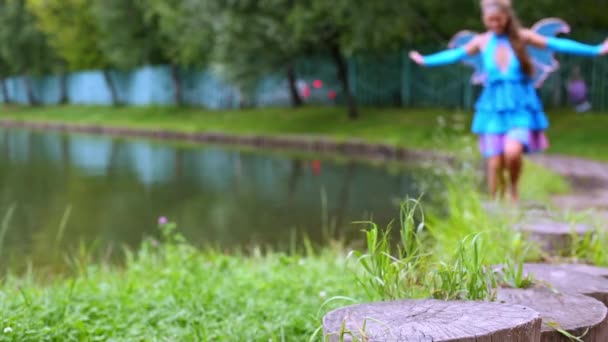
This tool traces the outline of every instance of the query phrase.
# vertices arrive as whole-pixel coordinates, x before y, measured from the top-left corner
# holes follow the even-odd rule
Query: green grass
[[[69,259],[74,275],[48,282],[37,281],[33,271],[23,276],[9,276],[0,288],[0,341],[92,341],[97,340],[140,341],[294,341],[321,340],[318,331],[322,316],[333,308],[359,302],[396,298],[391,289],[406,290],[401,298],[419,298],[441,293],[446,299],[467,298],[484,299],[488,286],[483,280],[488,274],[486,264],[477,265],[473,279],[479,293],[468,293],[466,280],[470,278],[467,266],[459,264],[452,266],[449,257],[441,263],[448,268],[441,271],[441,276],[464,280],[463,284],[446,283],[431,273],[440,260],[430,252],[414,263],[411,255],[393,258],[387,252],[391,243],[385,234],[371,244],[384,246],[366,253],[376,255],[371,260],[362,254],[358,261],[348,255],[341,245],[326,246],[316,253],[309,249],[292,254],[255,251],[248,255],[227,255],[214,251],[200,251],[170,234],[163,244],[148,240],[137,252],[127,254],[127,262],[122,268],[75,257]],[[402,280],[419,279],[418,291],[408,291]],[[360,260],[368,260],[375,264],[376,274],[368,273]],[[363,283],[371,284],[380,290],[369,292]],[[406,262],[411,262],[406,278],[402,266]],[[427,242],[418,247],[432,248]]]
[[[428,220],[418,201],[406,201],[393,228],[399,231],[398,237],[369,223],[362,235],[367,241],[365,250],[349,251],[343,243],[328,241],[326,245],[313,247],[305,241],[291,253],[267,252],[257,249],[246,253],[225,254],[217,251],[195,249],[176,233],[174,224],[163,225],[163,242],[148,240],[136,251],[126,251],[126,261],[122,266],[95,261],[85,248],[65,255],[70,274],[44,280],[34,270],[18,275],[10,273],[0,284],[0,341],[299,341],[320,340],[319,329],[324,314],[334,308],[354,303],[401,298],[492,299],[496,283],[522,284],[522,280],[498,279],[490,266],[511,259],[507,274],[516,275],[518,261],[536,260],[530,248],[511,231],[508,216],[492,215],[481,209],[482,198],[473,190],[474,177],[460,179],[447,191],[449,215],[433,215]],[[10,219],[10,209],[4,220]]]
[[[149,243],[129,259],[124,269],[101,264],[90,264],[73,276],[43,285],[27,276],[6,279],[0,291],[0,341],[259,341],[308,340],[320,324],[320,315],[337,306],[351,304],[351,300],[337,298],[326,304],[329,298],[341,296],[363,299],[363,291],[357,285],[353,273],[348,271],[344,253],[337,253],[338,249],[327,249],[319,254],[306,256],[290,256],[278,253],[251,256],[225,255],[214,252],[201,252],[187,245],[170,244],[155,246]],[[12,332],[1,333],[8,327]]]
[[[70,123],[95,124],[181,131],[220,132],[235,134],[326,136],[337,139],[359,139],[364,141],[390,144],[405,147],[457,151],[463,147],[459,138],[467,135],[471,118],[470,113],[433,109],[422,110],[367,108],[362,109],[362,118],[354,122],[347,119],[343,107],[307,107],[297,110],[286,108],[270,108],[228,111],[212,111],[188,108],[179,109],[168,107],[127,107],[121,108],[68,106],[64,107],[5,107],[0,110],[0,118],[65,122]],[[553,144],[550,152],[608,160],[608,155],[603,150],[608,144],[608,115],[578,115],[569,111],[548,112],[553,126],[548,130]],[[448,139],[436,139],[437,127],[444,127]]]

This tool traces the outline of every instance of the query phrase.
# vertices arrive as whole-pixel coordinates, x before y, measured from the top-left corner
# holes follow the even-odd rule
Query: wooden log
[[[498,289],[497,300],[501,303],[521,305],[528,307],[540,313],[543,321],[541,336],[541,342],[571,342],[570,338],[558,330],[563,330],[575,337],[580,337],[581,341],[591,342],[608,341],[608,323],[606,319],[608,310],[604,304],[597,300],[587,296],[578,294],[562,294],[554,292],[545,287],[531,289]]]
[[[573,294],[583,294],[594,298],[608,306],[608,279],[566,269],[560,266],[545,264],[526,264],[524,267],[524,275],[532,274],[537,283],[541,282],[542,284],[552,288],[562,293]]]
[[[384,342],[431,341],[488,342],[492,341],[509,342],[529,341],[540,342],[541,322],[540,314],[526,307],[517,305],[481,302],[447,302],[435,300],[387,302],[358,305],[339,309],[329,313],[324,317],[323,328],[327,341],[380,341]]]
[[[549,218],[535,217],[526,220],[515,227],[518,231],[524,232],[530,240],[538,244],[542,250],[550,254],[558,254],[570,248],[573,242],[574,236],[578,236],[583,237],[594,232],[593,228],[589,226],[580,224],[576,225],[555,221]]]

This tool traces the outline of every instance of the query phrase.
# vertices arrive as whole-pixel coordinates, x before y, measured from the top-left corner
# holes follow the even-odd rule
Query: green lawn
[[[386,143],[405,147],[429,149],[456,150],[463,148],[460,137],[469,135],[470,113],[436,109],[424,109],[420,110],[367,108],[362,110],[362,118],[355,121],[347,120],[344,108],[337,107],[308,107],[300,109],[272,108],[226,111],[212,111],[189,108],[155,107],[127,107],[121,108],[69,106],[65,107],[5,107],[0,110],[0,118],[67,122],[72,123],[95,124],[185,131],[220,132],[236,134],[276,135],[314,135],[327,136],[339,139],[360,139],[365,141]],[[569,111],[548,112],[552,123],[549,133],[552,145],[550,152],[608,160],[608,154],[604,150],[608,145],[608,115],[578,115]],[[443,127],[444,138],[436,140],[438,127]]]

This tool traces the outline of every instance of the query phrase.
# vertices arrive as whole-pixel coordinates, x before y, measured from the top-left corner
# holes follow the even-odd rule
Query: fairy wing
[[[485,75],[483,72],[483,62],[481,54],[477,54],[470,56],[466,57],[463,62],[467,65],[474,68],[474,73],[471,80],[472,84],[482,84],[485,79]],[[461,31],[454,36],[449,43],[448,47],[452,49],[466,46],[477,34],[476,32],[468,31]]]
[[[559,67],[559,63],[555,58],[553,51],[546,49],[542,49],[528,45],[528,53],[534,65],[534,71],[533,80],[535,87],[540,88],[546,79]],[[548,18],[538,22],[532,27],[532,31],[547,37],[554,37],[561,33],[566,34],[570,32],[570,27],[565,21],[555,18]]]

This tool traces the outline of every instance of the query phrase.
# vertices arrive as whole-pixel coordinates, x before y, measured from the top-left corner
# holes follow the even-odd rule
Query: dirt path
[[[554,203],[560,208],[576,210],[599,209],[608,219],[608,164],[584,159],[569,157],[544,155],[533,157],[532,160],[568,178],[573,186],[573,192],[567,195],[554,197]]]

